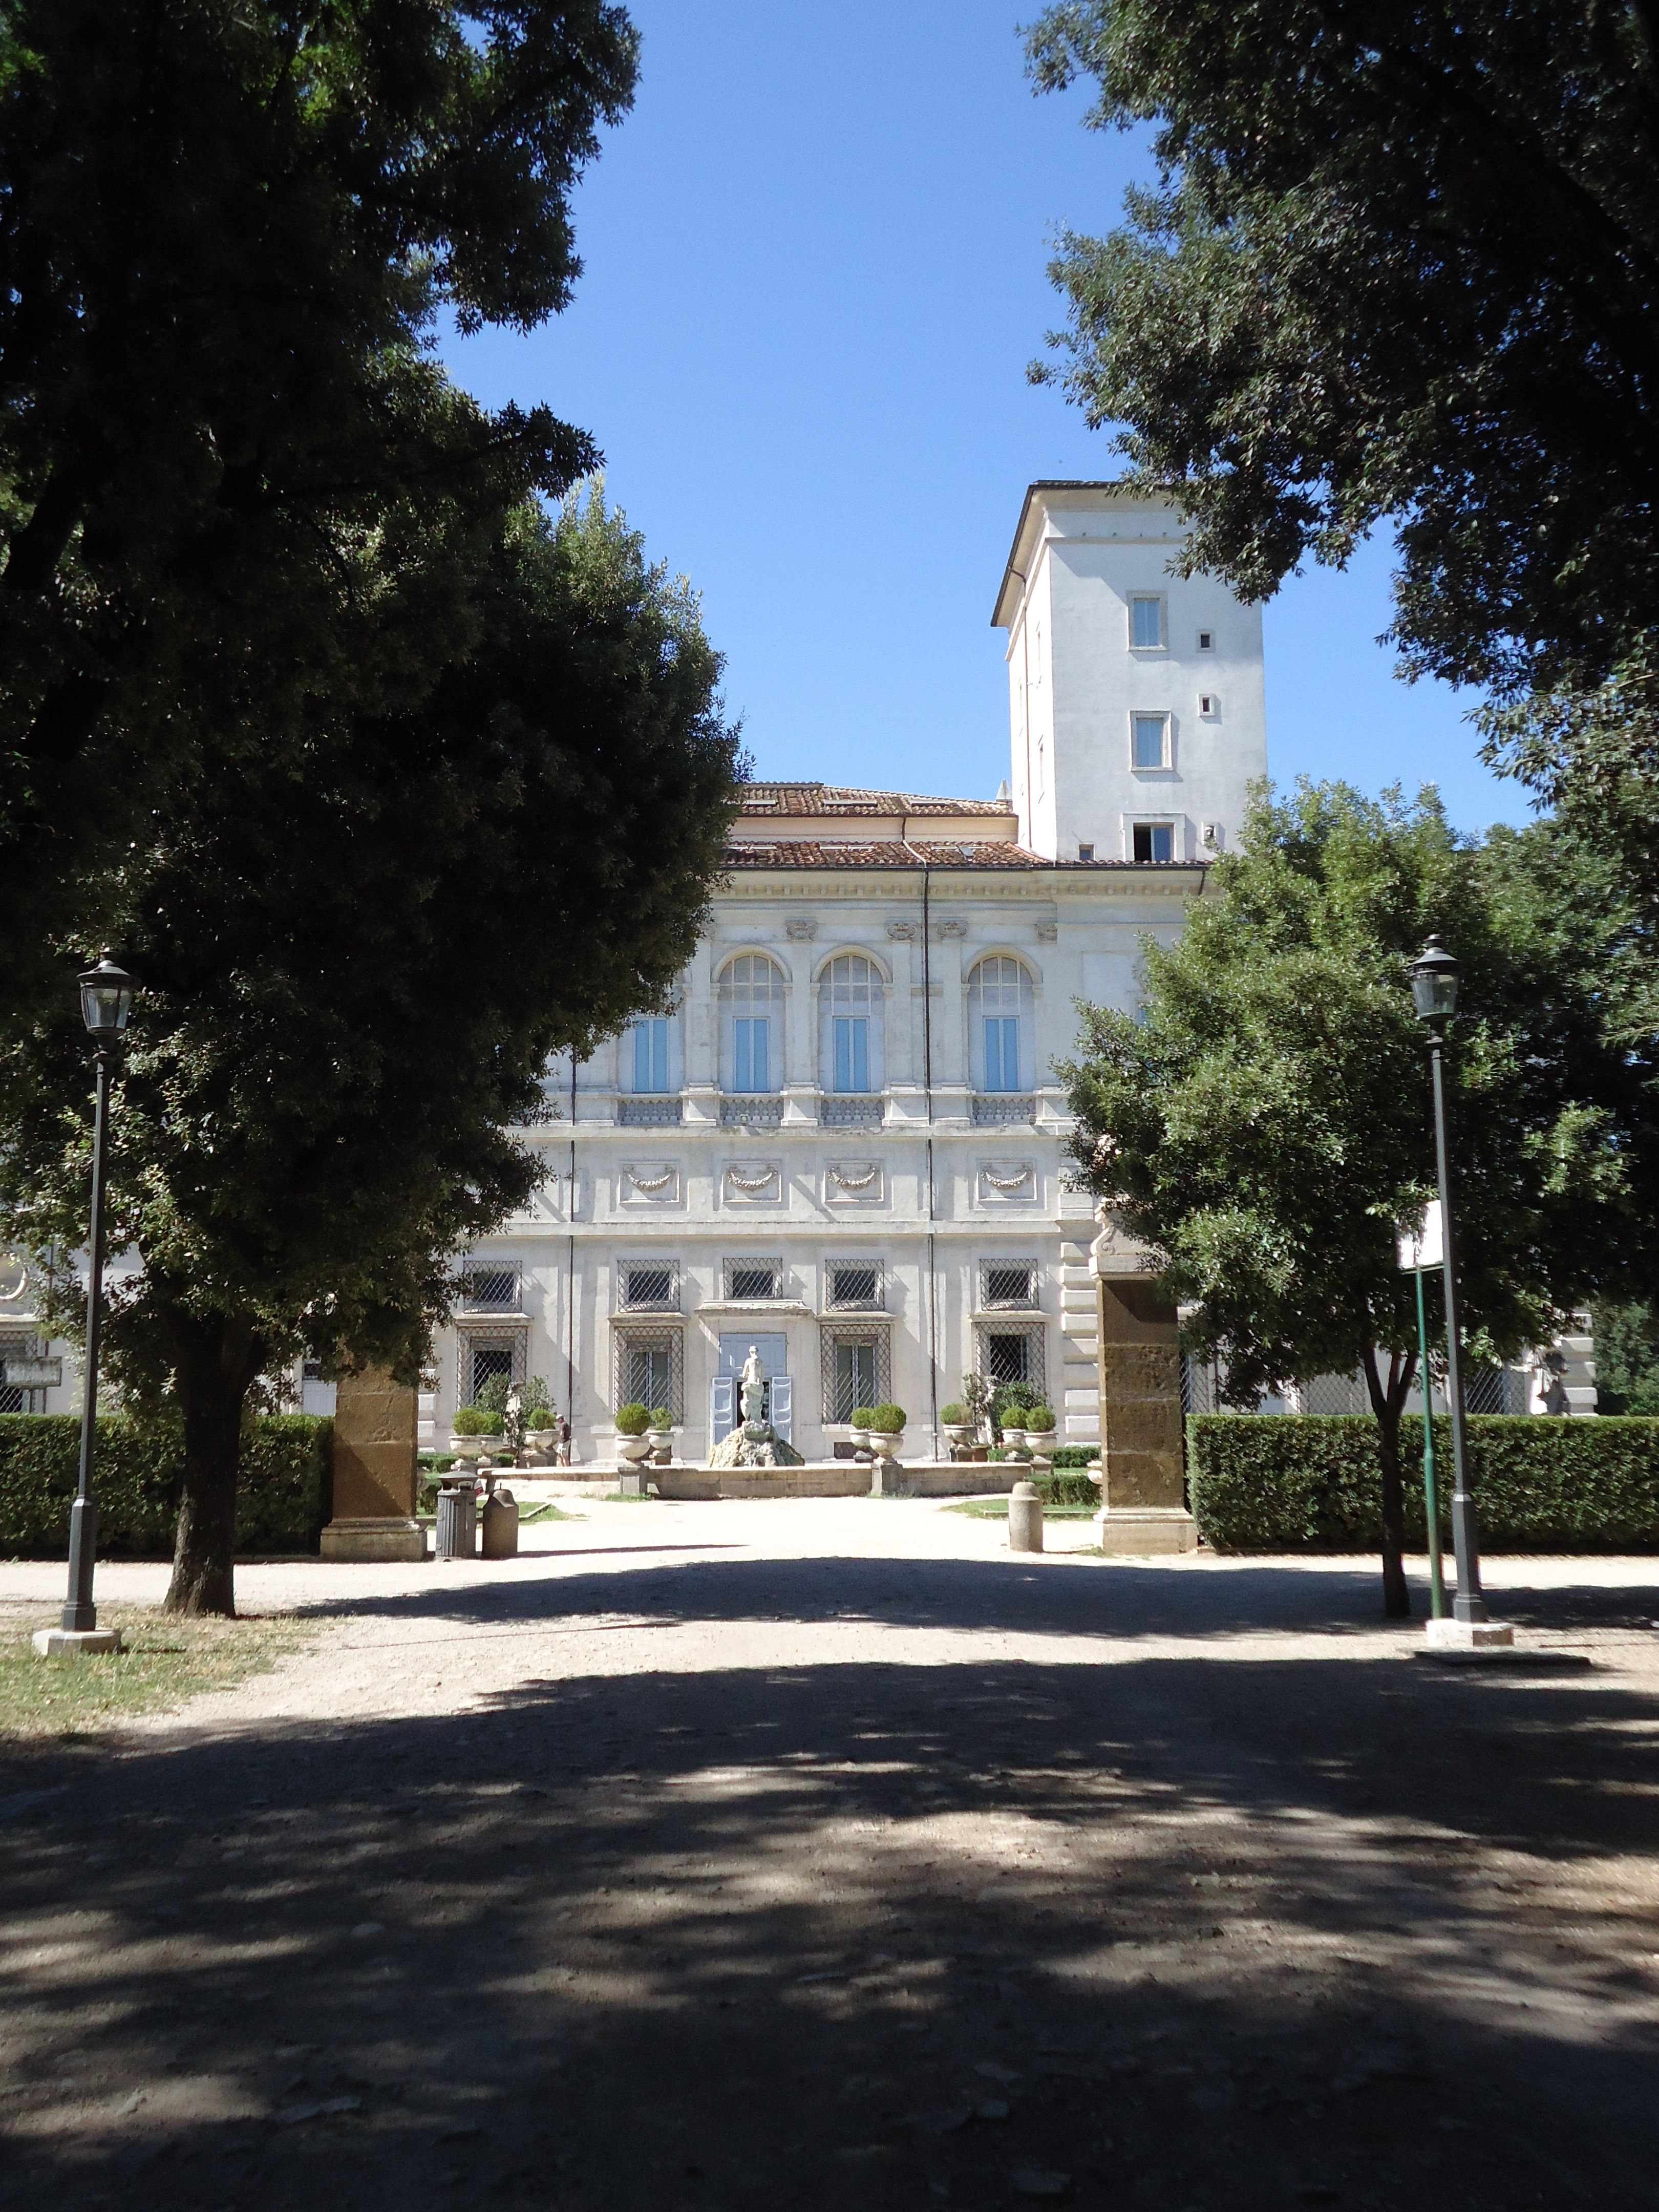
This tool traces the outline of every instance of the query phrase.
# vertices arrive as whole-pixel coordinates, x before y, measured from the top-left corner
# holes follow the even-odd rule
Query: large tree
[[[54,937],[94,927],[156,824],[193,808],[204,746],[212,775],[239,774],[241,756],[305,737],[317,696],[382,707],[408,697],[470,639],[468,585],[480,547],[530,491],[561,494],[596,459],[586,438],[542,410],[487,412],[445,384],[425,350],[441,316],[528,328],[564,304],[577,271],[568,207],[574,179],[633,94],[635,36],[622,9],[593,0],[4,0],[0,23],[0,1012],[30,1004]]]
[[[1231,1404],[1322,1373],[1364,1371],[1376,1427],[1382,1476],[1384,1604],[1392,1614],[1408,1610],[1401,1556],[1404,1522],[1398,1426],[1416,1373],[1414,1297],[1395,1265],[1396,1228],[1419,1218],[1434,1182],[1425,1051],[1409,994],[1408,960],[1437,930],[1465,963],[1461,1007],[1449,1056],[1451,1136],[1468,1333],[1476,1353],[1498,1359],[1550,1338],[1581,1300],[1650,1279],[1655,1267],[1645,1229],[1659,1191],[1658,1052],[1650,1032],[1622,1040],[1617,1011],[1640,990],[1645,934],[1606,868],[1548,824],[1473,846],[1450,832],[1434,796],[1370,802],[1343,787],[1303,787],[1286,803],[1255,802],[1241,853],[1220,862],[1176,946],[1145,948],[1143,1017],[1090,1010],[1077,1062],[1066,1070],[1083,1174],[1099,1196],[1121,1200],[1128,1227],[1167,1256],[1167,1283],[1188,1311],[1187,1342],[1218,1363]]]
[[[303,1351],[343,1365],[383,1362],[412,1382],[434,1324],[447,1312],[454,1254],[527,1199],[539,1158],[523,1131],[557,1109],[543,1093],[548,1054],[586,1047],[659,997],[695,949],[736,793],[736,739],[719,713],[717,666],[689,588],[646,564],[640,543],[594,495],[550,526],[532,510],[518,515],[477,585],[479,641],[422,697],[396,712],[315,716],[314,744],[250,759],[240,783],[214,782],[137,878],[124,946],[143,986],[111,1104],[111,1245],[139,1262],[115,1290],[106,1341],[116,1375],[139,1398],[171,1400],[183,1420],[185,1472],[170,1605],[179,1610],[231,1611],[234,1505],[240,1422],[254,1379]],[[27,1249],[82,1241],[88,1146],[86,1053],[65,973],[57,1012],[0,1058],[0,1217]]]
[[[1395,635],[1409,670],[1491,687],[1499,710],[1490,732],[1500,755],[1550,793],[1581,764],[1596,768],[1621,830],[1655,814],[1654,670],[1659,599],[1659,12],[1643,0],[1063,0],[1030,33],[1030,64],[1041,85],[1094,78],[1097,126],[1152,125],[1159,185],[1129,196],[1127,223],[1103,239],[1067,236],[1054,271],[1071,307],[1060,379],[1096,424],[1112,423],[1133,480],[1173,495],[1195,522],[1188,558],[1263,598],[1306,556],[1337,564],[1378,524],[1399,526]],[[1631,844],[1645,888],[1659,890],[1651,832]]]

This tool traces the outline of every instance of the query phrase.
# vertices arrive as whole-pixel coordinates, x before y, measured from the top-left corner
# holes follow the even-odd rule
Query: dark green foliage
[[[1650,1306],[1635,1304],[1597,1308],[1593,1316],[1598,1412],[1602,1414],[1659,1417],[1659,1322]]]
[[[1052,1455],[1052,1464],[1055,1470],[1074,1470],[1097,1464],[1100,1455],[1100,1448],[1097,1445],[1062,1445],[1055,1448]]]
[[[327,1419],[291,1415],[252,1419],[244,1426],[235,1518],[235,1544],[241,1553],[314,1553],[331,1510],[332,1422]],[[183,1442],[176,1425],[140,1424],[122,1416],[99,1420],[94,1468],[100,1557],[169,1558],[184,1474]],[[79,1419],[64,1416],[0,1415],[0,1556],[52,1559],[67,1553],[70,1504],[75,1493],[79,1450]]]
[[[1362,1552],[1376,1548],[1382,1530],[1382,1472],[1376,1423],[1364,1417],[1301,1418],[1237,1415],[1194,1417],[1188,1422],[1190,1500],[1203,1540],[1219,1552]],[[1659,1421],[1631,1419],[1557,1419],[1471,1416],[1467,1421],[1470,1474],[1484,1551],[1659,1552]],[[1407,1484],[1405,1537],[1414,1552],[1425,1547],[1421,1417],[1410,1415],[1401,1423],[1401,1451],[1413,1478]],[[1434,1430],[1445,1541],[1449,1545],[1450,1425],[1437,1416]]]
[[[614,1425],[618,1435],[631,1437],[643,1436],[648,1430],[650,1420],[650,1410],[639,1401],[630,1401],[617,1408],[614,1417]]]
[[[568,198],[579,173],[632,98],[637,43],[625,13],[599,0],[337,1],[297,11],[278,0],[12,0],[0,15],[0,994],[25,1006],[51,978],[54,937],[112,915],[141,854],[133,836],[190,817],[196,781],[283,749],[304,775],[307,717],[318,697],[385,709],[413,696],[471,635],[470,570],[477,545],[532,489],[559,495],[597,459],[589,439],[544,410],[488,412],[449,387],[424,348],[440,315],[528,330],[566,303],[576,275]]]
[[[1085,1473],[1072,1471],[1060,1471],[1056,1455],[1056,1472],[1048,1475],[1034,1475],[1032,1479],[1045,1504],[1090,1504],[1098,1507],[1102,1498],[1101,1486]]]

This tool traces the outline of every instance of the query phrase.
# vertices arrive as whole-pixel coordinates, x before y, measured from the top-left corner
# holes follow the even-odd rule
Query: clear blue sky
[[[644,41],[641,95],[579,190],[574,209],[586,271],[569,311],[527,339],[491,332],[446,349],[458,375],[487,403],[544,401],[594,435],[606,454],[608,489],[659,557],[695,583],[759,774],[987,795],[1008,770],[1003,641],[988,620],[1025,483],[1034,478],[1112,475],[1119,466],[1074,409],[1024,375],[1061,312],[1045,272],[1053,229],[1109,228],[1140,154],[1133,140],[1082,129],[1083,95],[1035,98],[1023,75],[1018,0],[846,0],[829,9],[749,0],[630,0]],[[1460,827],[1528,817],[1522,793],[1482,769],[1459,701],[1438,686],[1401,684],[1376,638],[1388,622],[1388,548],[1371,547],[1346,575],[1315,571],[1288,584],[1267,613],[1270,763],[1275,779],[1342,775],[1367,789],[1437,780]]]

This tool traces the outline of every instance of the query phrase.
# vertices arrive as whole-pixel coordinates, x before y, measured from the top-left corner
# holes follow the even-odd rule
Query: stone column
[[[1197,1527],[1184,1504],[1180,1364],[1177,1312],[1148,1268],[1149,1255],[1125,1241],[1109,1217],[1090,1256],[1098,1290],[1102,1510],[1097,1517],[1103,1549],[1109,1554],[1146,1555],[1190,1551],[1197,1546]]]
[[[395,1382],[386,1370],[369,1369],[359,1376],[342,1378],[337,1386],[334,1431],[333,1519],[321,1534],[321,1551],[325,1559],[361,1561],[422,1561],[426,1556],[425,1534],[416,1519],[417,1401],[416,1389]]]

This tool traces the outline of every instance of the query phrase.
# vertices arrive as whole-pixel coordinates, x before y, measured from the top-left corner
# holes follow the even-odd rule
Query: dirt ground
[[[266,1674],[101,1739],[12,1759],[0,1781],[0,2205],[178,2212],[533,2205],[586,2212],[1006,2206],[1042,2196],[1124,2212],[1280,2212],[1285,2206],[1651,2209],[1659,2199],[1659,1561],[1494,1561],[1488,1583],[1543,1664],[1474,1674],[1410,1659],[1415,1632],[1382,1624],[1374,1563],[1014,1558],[1001,1528],[919,1502],[585,1505],[586,1519],[530,1530],[518,1561],[453,1568],[259,1565],[238,1577],[249,1609],[314,1613],[322,1632]],[[57,1604],[62,1569],[0,1565],[0,1596]],[[147,1601],[164,1570],[104,1566],[102,1595]]]

